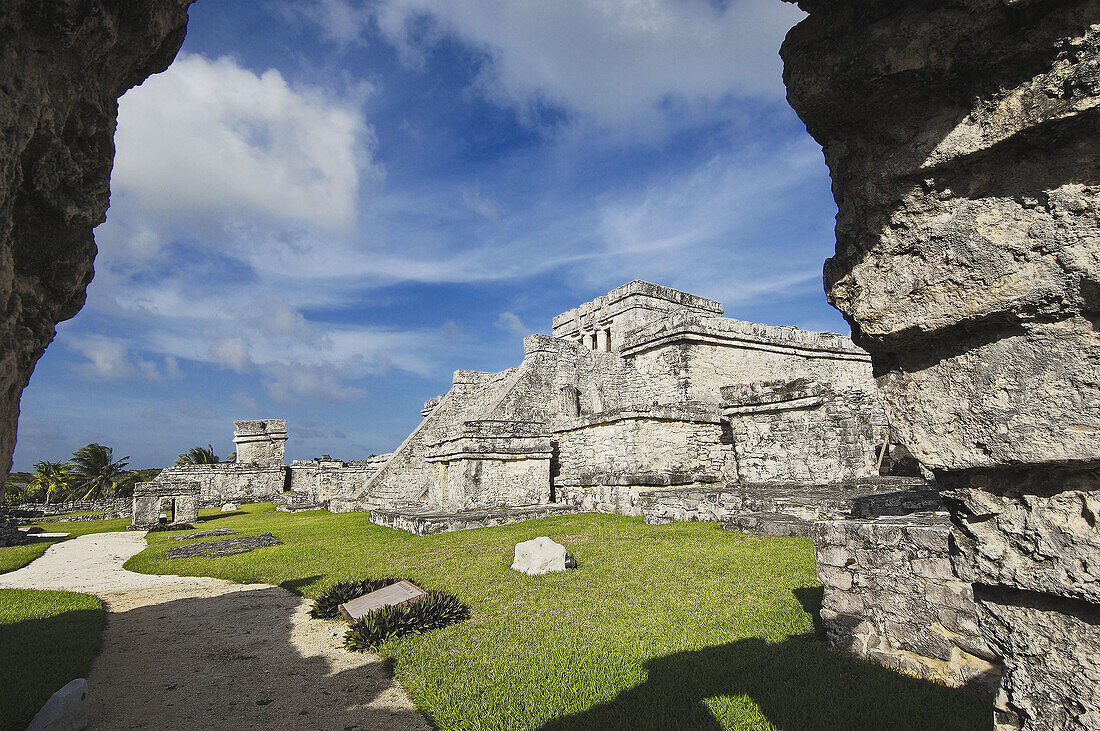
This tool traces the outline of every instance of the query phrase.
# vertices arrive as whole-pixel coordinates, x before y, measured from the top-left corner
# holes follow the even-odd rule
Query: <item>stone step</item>
[[[722,522],[723,530],[736,531],[756,535],[774,537],[809,536],[812,522],[786,514],[761,512],[747,512],[732,516]]]

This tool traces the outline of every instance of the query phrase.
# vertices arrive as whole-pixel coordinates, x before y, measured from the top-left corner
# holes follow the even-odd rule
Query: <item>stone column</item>
[[[585,347],[590,350],[595,350],[595,336],[593,332],[585,332],[583,336],[583,342]]]
[[[608,329],[602,327],[596,331],[596,350],[602,352],[609,352],[610,348],[609,333]]]
[[[1100,729],[1100,375],[1100,0],[935,0],[919,3],[858,0],[797,0],[810,15],[789,33],[782,49],[789,100],[824,150],[838,207],[836,255],[825,264],[828,299],[850,322],[856,342],[870,352],[891,423],[908,450],[937,473],[952,515],[952,562],[958,578],[973,583],[983,636],[1003,661],[1004,674],[994,716],[999,729]]]

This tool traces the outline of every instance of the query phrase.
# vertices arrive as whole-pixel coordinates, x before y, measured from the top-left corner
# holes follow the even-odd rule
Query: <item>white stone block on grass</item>
[[[86,702],[87,692],[87,683],[85,679],[79,678],[70,682],[51,696],[36,715],[26,731],[83,731],[88,725]]]
[[[566,548],[545,536],[541,536],[531,540],[519,543],[515,547],[514,561],[511,568],[531,576],[541,575],[553,572],[562,572],[566,570]]]
[[[239,508],[236,504],[227,502],[221,506],[220,512],[230,512],[235,511]]]

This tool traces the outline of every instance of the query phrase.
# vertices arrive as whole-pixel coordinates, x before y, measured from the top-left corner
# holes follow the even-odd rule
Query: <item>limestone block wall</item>
[[[955,576],[948,555],[950,525],[945,515],[922,514],[872,520],[838,520],[817,522],[811,526],[819,581],[825,586],[821,615],[832,648],[862,656],[896,670],[939,678],[952,687],[976,682],[989,688],[996,687],[1000,675],[995,656],[979,630],[977,609],[971,585]]]
[[[727,318],[703,317],[689,313],[678,313],[628,334],[622,353],[641,379],[660,384],[664,392],[675,395],[675,400],[716,402],[721,400],[720,387],[751,382],[811,378],[839,390],[855,388],[875,390],[869,355],[846,338],[837,334],[750,323]],[[659,400],[666,403],[670,397],[666,395]]]
[[[882,444],[884,432],[883,412],[876,393],[858,390],[836,392],[808,379],[787,382],[768,382],[723,388],[724,403],[722,414],[728,424],[737,481],[746,483],[784,481],[815,483],[835,483],[877,475],[876,446]]]
[[[287,487],[290,491],[307,494],[311,503],[326,504],[330,501],[347,499],[362,492],[369,481],[392,455],[385,454],[358,461],[325,460],[295,461],[287,468]]]
[[[166,483],[179,481],[194,482],[200,486],[200,502],[205,505],[213,505],[228,502],[260,502],[270,500],[284,491],[286,480],[286,468],[282,466],[274,467],[256,467],[235,463],[221,463],[212,465],[191,465],[166,468],[155,478],[154,483]]]
[[[716,407],[704,404],[688,405],[639,405],[556,422],[553,427],[553,435],[558,444],[561,477],[579,476],[590,473],[626,474],[648,472],[656,472],[725,475],[732,466],[729,443],[723,444],[722,430]]]
[[[132,506],[132,501],[129,497],[83,501],[71,501],[55,503],[31,503],[6,506],[0,506],[0,513],[8,514],[17,517],[31,517],[55,515],[66,513],[95,511],[100,512],[108,512],[129,511]]]
[[[544,422],[534,421],[488,419],[465,422],[459,435],[441,440],[429,446],[426,458],[433,470],[433,484],[429,494],[429,504],[447,510],[466,510],[546,504],[550,499],[550,479],[551,443]]]
[[[957,547],[951,559],[961,577],[974,581],[982,631],[1005,663],[994,723],[1001,729],[1100,728],[1100,603],[1092,570],[1100,550],[1095,510],[1100,464],[1100,215],[1100,0],[873,3],[851,0],[797,0],[809,16],[789,32],[782,50],[789,100],[823,148],[838,209],[836,254],[825,264],[825,291],[853,328],[854,340],[871,353],[888,416],[902,443],[948,490]]]
[[[283,466],[285,462],[285,444],[288,438],[285,419],[265,419],[263,420],[253,420],[235,421],[234,442],[236,446],[236,462],[244,466],[275,467]]]

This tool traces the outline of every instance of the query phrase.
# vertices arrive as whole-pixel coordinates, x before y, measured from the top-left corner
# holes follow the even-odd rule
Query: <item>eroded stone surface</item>
[[[0,495],[12,460],[20,396],[37,361],[54,337],[56,324],[75,315],[83,305],[86,288],[92,277],[96,249],[91,229],[103,221],[108,202],[118,97],[153,73],[163,71],[173,59],[184,37],[190,0],[137,0],[125,3],[24,0],[8,0],[0,11],[0,177],[0,411]]]
[[[257,548],[277,546],[282,543],[270,533],[264,533],[257,536],[246,536],[208,542],[202,542],[169,548],[164,555],[168,559],[190,558],[199,556],[214,557],[228,556],[248,552]]]
[[[827,294],[853,326],[854,340],[871,353],[890,423],[911,453],[934,470],[948,494],[954,524],[952,560],[960,577],[1001,598],[996,607],[979,597],[984,637],[1002,657],[1005,672],[996,724],[1005,728],[1097,728],[1097,642],[1072,641],[1067,616],[1086,623],[1076,629],[1090,637],[1100,596],[1097,590],[1096,477],[1100,452],[1100,133],[1100,0],[972,0],[894,3],[853,0],[798,0],[810,16],[791,31],[782,49],[789,100],[823,148],[837,203],[837,251],[824,268]]]

